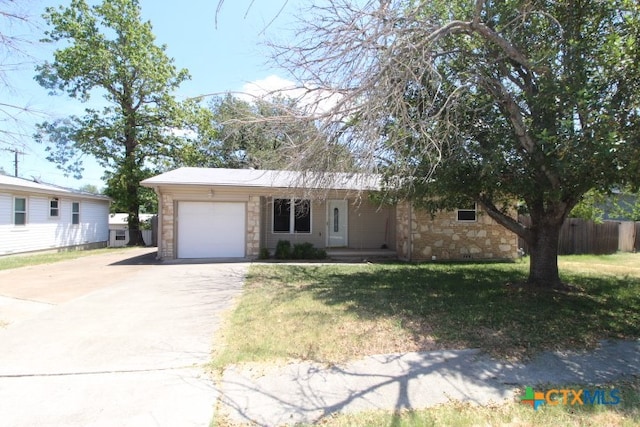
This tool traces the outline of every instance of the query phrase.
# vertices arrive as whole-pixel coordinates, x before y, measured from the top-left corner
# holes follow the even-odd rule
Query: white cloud
[[[286,96],[293,98],[298,98],[304,94],[304,90],[296,87],[295,82],[282,78],[276,75],[271,75],[266,78],[249,82],[243,85],[242,92],[239,97],[247,101],[251,101],[256,98],[271,97],[279,95]]]
[[[322,114],[328,111],[336,105],[341,99],[341,95],[326,90],[316,89],[311,86],[304,86],[298,85],[294,82],[280,77],[276,75],[271,75],[265,78],[246,83],[239,94],[235,94],[241,99],[251,102],[258,98],[263,98],[267,99],[279,96],[288,97],[298,100],[299,105],[307,109],[310,114]]]

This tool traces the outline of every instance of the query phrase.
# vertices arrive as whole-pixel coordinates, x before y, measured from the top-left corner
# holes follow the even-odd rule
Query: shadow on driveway
[[[139,265],[153,265],[160,264],[163,262],[157,259],[157,250],[155,251],[125,259],[115,262],[108,264],[110,266],[116,266]]]

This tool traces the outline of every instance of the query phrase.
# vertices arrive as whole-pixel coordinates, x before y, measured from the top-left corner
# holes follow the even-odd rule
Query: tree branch
[[[498,208],[495,205],[489,198],[481,196],[477,200],[489,216],[501,225],[524,239],[527,243],[531,243],[533,238],[533,234],[530,229],[526,227],[516,220],[503,212]]]

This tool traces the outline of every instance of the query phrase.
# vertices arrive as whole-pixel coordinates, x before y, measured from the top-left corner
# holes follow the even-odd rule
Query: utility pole
[[[4,151],[14,152],[14,176],[18,178],[18,170],[19,162],[18,155],[20,154],[24,155],[25,153],[16,149],[4,149]]]

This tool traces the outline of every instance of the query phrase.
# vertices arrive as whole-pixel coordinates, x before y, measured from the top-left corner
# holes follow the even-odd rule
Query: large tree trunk
[[[145,245],[140,228],[139,212],[140,208],[139,195],[139,183],[135,180],[129,180],[126,184],[128,204],[127,202],[129,217],[128,216],[129,239],[127,246],[143,246]],[[133,174],[131,175],[135,176],[137,175]]]
[[[542,210],[542,203],[538,204],[538,209],[531,209],[531,227],[526,227],[513,218],[496,207],[490,200],[480,199],[479,201],[491,218],[526,241],[529,246],[530,256],[530,266],[527,284],[537,287],[546,288],[564,288],[559,276],[558,263],[558,251],[560,231],[566,216],[573,204],[565,203],[552,210]]]
[[[136,160],[135,151],[137,144],[134,137],[135,133],[132,129],[135,129],[135,125],[130,123],[125,132],[127,134],[126,153],[125,164],[124,162],[126,185],[126,195],[128,215],[129,240],[126,246],[143,246],[145,245],[140,228],[139,212],[140,208],[139,191],[139,183],[140,169]]]
[[[530,248],[530,263],[529,276],[527,282],[532,286],[544,288],[558,288],[562,287],[562,283],[559,277],[558,262],[558,248],[560,229],[563,224],[550,224],[546,222],[534,228],[529,242]]]
[[[136,204],[136,206],[131,206],[129,210],[130,212],[128,222],[129,236],[129,240],[126,246],[146,246],[142,237],[142,232],[140,228],[140,223],[139,216],[136,212],[134,215],[134,209],[139,209],[139,204]]]

